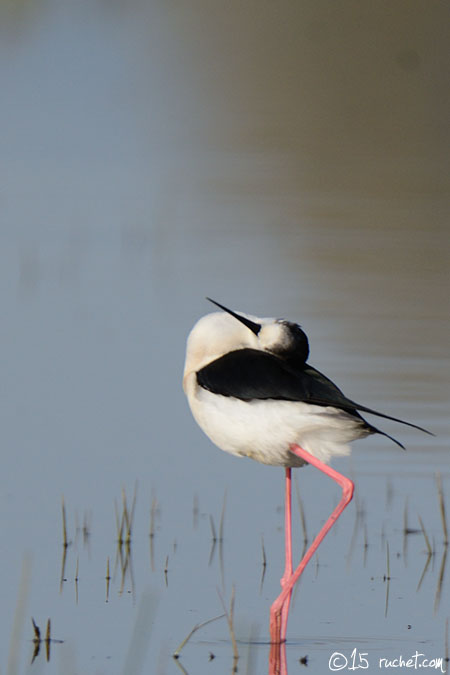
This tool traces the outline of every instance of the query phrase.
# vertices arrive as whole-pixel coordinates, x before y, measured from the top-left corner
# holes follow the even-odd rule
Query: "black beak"
[[[245,317],[238,314],[217,302],[207,297],[206,299],[211,302],[224,311],[231,315],[246,326],[257,336],[261,329],[261,325],[252,321]]]

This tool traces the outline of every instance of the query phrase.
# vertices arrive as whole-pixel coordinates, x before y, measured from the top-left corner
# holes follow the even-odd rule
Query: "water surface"
[[[194,322],[209,309],[205,295],[255,315],[288,317],[301,323],[311,342],[311,363],[329,375],[351,398],[433,430],[435,438],[385,421],[380,425],[408,446],[406,454],[380,436],[355,444],[353,456],[333,464],[356,481],[356,496],[298,585],[289,625],[288,673],[301,672],[300,658],[308,657],[308,672],[326,672],[332,653],[368,652],[372,672],[379,672],[378,659],[422,652],[430,658],[444,656],[450,589],[435,475],[439,471],[448,503],[449,314],[448,21],[446,8],[423,1],[402,5],[316,2],[210,5],[206,3],[72,3],[38,5],[5,3],[1,7],[1,204],[0,291],[2,322],[0,525],[2,537],[0,671],[9,673],[179,673],[171,654],[195,625],[222,613],[235,585],[235,626],[241,656],[239,672],[266,672],[268,657],[268,607],[278,592],[282,567],[283,471],[219,453],[194,425],[180,387],[186,336]],[[200,629],[184,648],[180,663],[191,674],[232,672],[232,648],[224,619]],[[339,498],[337,488],[311,468],[296,471],[310,537],[317,531]],[[117,557],[116,502],[120,520],[123,487],[130,505],[138,482],[131,543],[123,573]],[[49,617],[54,639],[48,665],[43,647],[32,665],[32,616],[43,632]],[[212,552],[211,515],[217,529],[226,491],[223,543]],[[62,581],[63,542],[61,496],[65,498],[69,542]],[[262,540],[268,561],[263,584]],[[419,516],[433,551],[429,557]],[[303,537],[298,521],[297,557]],[[387,595],[387,548],[391,579]],[[107,560],[111,578],[107,597]]]

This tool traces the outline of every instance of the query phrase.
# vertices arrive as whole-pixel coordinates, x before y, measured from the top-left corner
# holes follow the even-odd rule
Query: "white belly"
[[[191,374],[187,383],[186,391],[193,416],[201,428],[218,447],[234,455],[250,457],[265,464],[287,466],[300,466],[305,463],[289,451],[290,444],[295,443],[322,461],[327,463],[332,457],[350,454],[349,442],[367,436],[368,432],[357,419],[336,408],[315,406],[306,403],[274,400],[260,400],[244,401],[211,393],[197,385],[195,374]]]

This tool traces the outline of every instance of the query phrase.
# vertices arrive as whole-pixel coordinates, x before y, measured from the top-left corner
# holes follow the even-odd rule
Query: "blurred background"
[[[276,594],[281,570],[282,472],[219,453],[195,426],[180,388],[186,336],[196,320],[211,309],[205,295],[239,311],[299,321],[311,340],[311,362],[337,382],[351,398],[434,430],[433,440],[407,428],[382,427],[409,446],[405,456],[375,437],[355,446],[351,469],[373,492],[372,514],[388,479],[399,492],[398,515],[409,493],[423,500],[422,515],[435,497],[434,472],[440,470],[446,490],[449,474],[449,385],[450,5],[436,0],[361,1],[304,0],[207,2],[90,0],[32,3],[27,0],[2,0],[0,7],[0,179],[1,427],[0,524],[3,547],[1,581],[0,672],[26,672],[32,629],[29,616],[52,617],[56,637],[65,640],[53,672],[121,672],[140,594],[149,588],[159,596],[157,655],[149,649],[145,658],[162,672],[176,672],[167,656],[196,623],[222,611],[217,596],[218,568],[210,569],[191,538],[191,506],[198,498],[205,548],[209,549],[209,513],[219,514],[226,489],[230,552],[228,582],[242,583],[241,609],[267,638],[268,605]],[[104,581],[107,556],[115,557],[114,500],[125,486],[130,495],[137,479],[143,553],[133,557],[141,572],[134,602],[104,608]],[[73,534],[87,512],[92,523],[92,551],[68,549],[71,585],[77,563],[85,585],[92,585],[88,606],[60,592],[61,501],[64,494]],[[271,577],[259,607],[250,606],[259,589],[244,586],[254,573],[252,554],[259,563],[262,533],[273,540]],[[160,510],[159,555],[150,574],[147,552],[148,514],[155,499]],[[298,477],[312,491],[303,498],[311,513],[323,508],[322,479],[306,469]],[[180,586],[165,591],[163,573],[169,552]],[[28,591],[19,603],[22,560],[29,558]],[[350,636],[368,619],[363,603],[361,619],[342,628]],[[367,624],[367,635],[384,635],[396,629]],[[211,573],[211,591],[202,587],[202,564]],[[441,647],[444,616],[431,632]],[[318,522],[326,516],[334,494],[331,486]],[[323,626],[312,618],[309,633],[321,637]],[[428,525],[440,532],[439,514],[435,509]],[[320,604],[325,589],[316,583],[312,597]],[[192,575],[192,596],[185,595],[186,576]],[[225,627],[216,630],[228,650]],[[422,612],[423,625],[430,625],[430,613]],[[335,465],[348,470],[348,459]]]

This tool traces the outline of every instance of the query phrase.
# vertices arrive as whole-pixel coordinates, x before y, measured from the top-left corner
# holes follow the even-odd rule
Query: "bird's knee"
[[[353,497],[354,491],[354,483],[349,478],[345,477],[344,476],[345,479],[342,486],[343,488],[343,495],[346,500],[347,503],[351,501]]]

